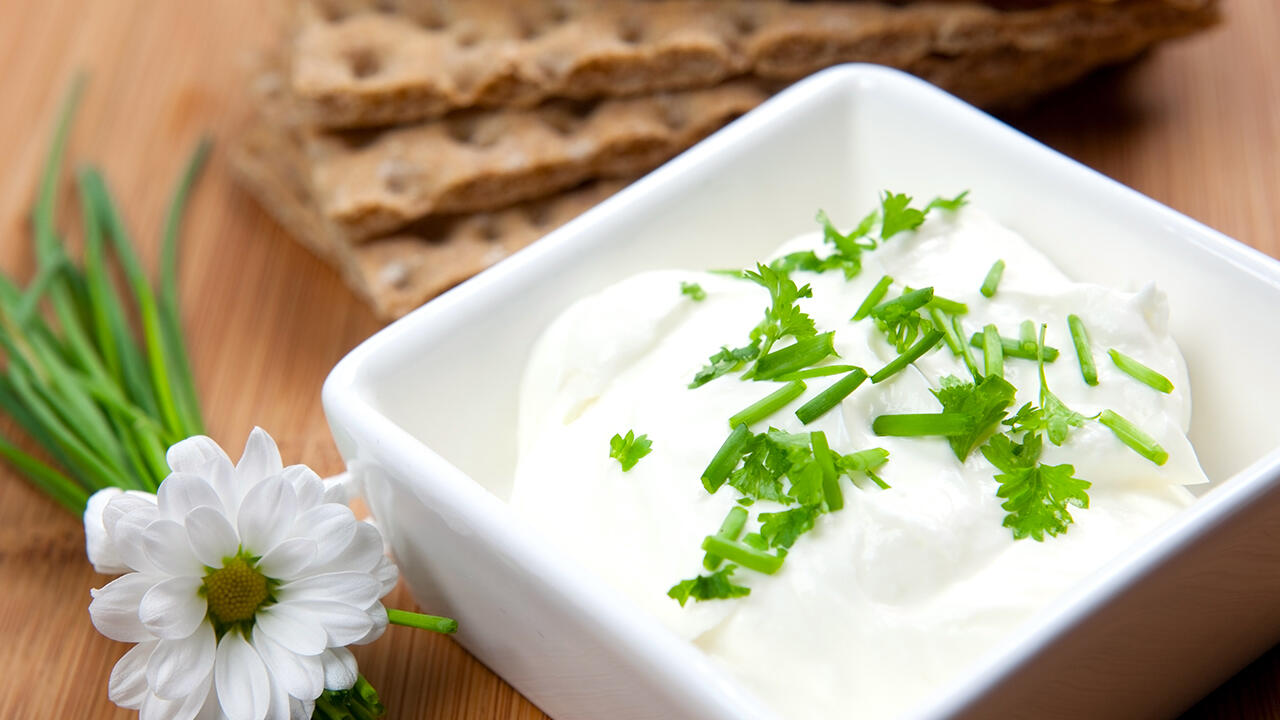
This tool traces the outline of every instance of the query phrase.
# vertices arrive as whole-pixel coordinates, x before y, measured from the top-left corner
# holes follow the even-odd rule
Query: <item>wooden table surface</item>
[[[246,100],[242,77],[251,52],[269,43],[275,20],[258,0],[179,2],[171,0],[5,0],[0,3],[0,192],[0,268],[25,279],[33,263],[25,220],[58,100],[76,68],[89,69],[92,79],[69,150],[73,163],[94,162],[103,168],[148,257],[153,257],[163,206],[179,166],[201,132],[225,137]],[[1274,256],[1280,248],[1280,4],[1273,0],[1227,0],[1227,23],[1209,34],[1161,50],[1132,67],[1103,73],[1010,119],[1015,125],[1126,184]],[[323,475],[342,469],[321,412],[319,388],[331,365],[380,325],[344,288],[334,273],[292,242],[230,180],[224,157],[216,152],[187,216],[181,287],[196,379],[212,435],[235,455],[252,425],[261,424],[280,441],[286,462],[307,462]],[[87,616],[88,588],[105,583],[85,562],[81,524],[6,470],[0,472],[0,718],[130,718],[105,698],[109,669],[126,648],[95,634]],[[381,641],[356,651],[363,671],[381,692],[394,718],[539,718],[544,716],[448,638],[393,627]],[[1188,712],[1194,718],[1280,717],[1280,648],[1275,648]],[[402,587],[388,599],[391,606],[412,606]]]

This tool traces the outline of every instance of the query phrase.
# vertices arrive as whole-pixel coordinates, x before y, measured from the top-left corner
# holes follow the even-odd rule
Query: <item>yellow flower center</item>
[[[256,613],[270,598],[270,582],[267,577],[257,570],[247,557],[237,556],[225,560],[223,568],[211,570],[204,579],[203,586],[209,613],[216,626],[223,628],[252,621]]]

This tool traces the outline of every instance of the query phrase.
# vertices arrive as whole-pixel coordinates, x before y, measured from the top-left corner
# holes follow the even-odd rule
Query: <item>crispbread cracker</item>
[[[231,164],[237,178],[289,233],[339,270],[347,283],[382,319],[393,320],[587,210],[626,184],[624,180],[597,181],[545,198],[493,212],[439,217],[374,241],[353,246],[318,210],[310,198],[305,179],[305,162],[297,135],[283,126],[259,120],[246,128],[231,145]]]
[[[306,132],[306,144],[312,190],[320,209],[354,241],[372,238],[427,216],[498,209],[514,203],[555,193],[593,178],[631,177],[649,170],[765,100],[773,89],[755,81],[737,80],[709,88],[644,97],[608,99],[595,103],[550,102],[528,110],[478,111],[452,115],[443,120],[389,129],[375,135]]]
[[[788,82],[838,62],[868,61],[915,71],[953,59],[997,57],[1042,52],[1047,45],[1088,42],[1100,35],[1115,36],[1110,23],[1117,22],[1148,44],[1203,27],[1215,21],[1217,0],[1071,0],[1050,4],[1017,2],[1017,10],[1000,10],[978,2],[924,2],[899,4],[861,0],[815,2],[696,0],[523,0],[300,0],[291,56],[290,87],[308,121],[324,127],[370,126],[434,118],[459,108],[529,106],[554,97],[579,99],[642,94],[712,85],[743,74]],[[997,86],[972,83],[957,90],[968,100],[997,105],[1022,97]],[[1131,22],[1139,15],[1153,20],[1150,26]]]

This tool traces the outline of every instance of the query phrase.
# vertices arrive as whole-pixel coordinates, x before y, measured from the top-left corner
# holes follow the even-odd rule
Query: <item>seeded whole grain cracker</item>
[[[948,58],[999,57],[1041,50],[1045,44],[1070,44],[1096,35],[1113,20],[1149,44],[1207,26],[1216,19],[1216,0],[1003,0],[993,4],[958,0],[897,3],[851,0],[819,2],[687,0],[300,0],[291,47],[290,86],[307,121],[323,127],[359,127],[431,119],[460,108],[529,106],[550,98],[586,99],[705,87],[743,74],[788,82],[838,62],[867,61],[908,69],[934,67]],[[999,104],[1022,96],[970,81],[975,90],[966,99]],[[1141,16],[1155,18],[1156,25],[1140,26],[1129,20]]]

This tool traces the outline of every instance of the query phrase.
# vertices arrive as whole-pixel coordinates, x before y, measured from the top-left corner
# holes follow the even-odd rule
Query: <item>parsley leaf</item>
[[[761,524],[760,534],[768,542],[770,547],[789,549],[801,535],[813,529],[816,518],[823,513],[819,505],[805,505],[776,513],[761,513],[759,517]]]
[[[681,282],[680,290],[682,294],[690,297],[693,301],[698,302],[703,301],[707,296],[706,291],[697,283]]]
[[[714,379],[739,369],[747,362],[756,359],[760,354],[760,344],[758,340],[748,345],[733,349],[724,346],[708,359],[709,364],[700,369],[695,375],[693,381],[689,384],[688,388],[697,388]]]
[[[881,209],[883,220],[880,234],[881,240],[887,240],[902,231],[917,229],[924,221],[926,212],[910,207],[911,197],[904,194],[894,194],[886,190],[881,200]]]
[[[795,305],[799,299],[812,297],[811,289],[808,284],[798,287],[788,274],[779,272],[768,266],[757,263],[757,272],[744,271],[744,277],[762,286],[771,294],[771,305],[765,312],[765,317],[751,332],[751,339],[755,340],[762,337],[766,339],[766,348],[776,339],[790,335],[799,339],[814,336],[816,332],[814,321]]]
[[[833,268],[842,268],[847,279],[856,276],[861,270],[861,254],[865,251],[874,250],[877,246],[876,242],[868,236],[878,216],[878,212],[874,211],[863,218],[859,225],[847,235],[839,232],[824,211],[819,210],[816,220],[823,225],[824,242],[830,244],[835,248],[835,252],[824,260],[817,271],[821,272]]]
[[[877,327],[893,344],[898,352],[905,352],[919,336],[923,325],[933,326],[919,310],[933,300],[933,287],[907,291],[897,298],[879,304],[869,312]]]
[[[1067,508],[1068,504],[1087,509],[1089,500],[1086,491],[1092,484],[1074,476],[1074,467],[1069,464],[1050,466],[1038,464],[1044,442],[1039,434],[1026,435],[1023,443],[1016,443],[1006,435],[995,435],[982,449],[983,454],[1000,472],[994,477],[1001,486],[996,495],[1007,500],[1001,506],[1008,512],[1003,525],[1011,529],[1016,540],[1031,537],[1042,542],[1046,533],[1053,537],[1066,531],[1073,520]]]
[[[966,190],[953,198],[949,199],[940,197],[936,197],[925,207],[924,211],[927,215],[931,210],[936,208],[948,211],[955,211],[968,204],[967,197],[970,191]]]
[[[621,434],[615,434],[610,441],[610,451],[609,455],[619,461],[624,472],[628,471],[636,465],[639,460],[650,453],[652,444],[645,433],[635,437],[634,430],[629,430],[624,438]]]
[[[969,422],[969,430],[963,434],[948,436],[948,440],[955,455],[962,461],[992,433],[1005,417],[1005,411],[1014,401],[1016,390],[1012,385],[999,376],[989,375],[974,383],[965,383],[951,375],[942,378],[942,387],[933,393],[947,412],[964,416]]]
[[[667,596],[677,600],[682,608],[690,598],[698,602],[716,599],[725,599],[745,596],[750,594],[749,588],[733,584],[730,578],[738,566],[730,564],[709,575],[703,575],[677,583],[669,589]]]

